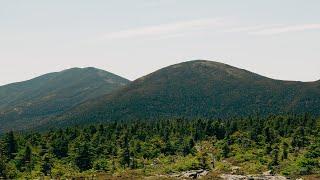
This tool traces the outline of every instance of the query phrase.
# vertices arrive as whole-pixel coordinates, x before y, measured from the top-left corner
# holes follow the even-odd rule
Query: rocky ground
[[[220,177],[225,180],[287,180],[287,178],[283,176],[273,175],[238,175],[226,174],[222,174]]]
[[[226,174],[222,174],[218,176],[214,177],[208,177],[209,171],[200,169],[202,170],[196,170],[188,171],[177,173],[166,175],[159,175],[158,177],[164,178],[175,179],[208,179],[215,178],[213,179],[232,180],[287,180],[288,178],[278,175],[273,175],[266,173],[259,175],[246,175]]]

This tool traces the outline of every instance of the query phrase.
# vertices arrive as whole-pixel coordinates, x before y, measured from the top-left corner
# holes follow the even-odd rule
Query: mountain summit
[[[95,68],[90,67],[88,68],[74,68],[58,72],[47,74],[27,81],[6,85],[0,87],[0,130],[17,129],[22,129],[37,126],[46,118],[50,116],[57,115],[85,101],[108,93],[129,83],[130,81],[114,74]]]
[[[182,116],[192,118],[198,117],[211,118],[220,118],[238,116],[246,116],[255,114],[266,115],[275,113],[279,114],[284,113],[298,113],[309,112],[319,115],[320,103],[320,87],[314,82],[306,82],[284,81],[271,79],[248,71],[217,62],[201,60],[190,61],[174,65],[164,68],[134,81],[125,87],[98,99],[88,101],[59,117],[60,125],[73,124],[78,124],[92,122],[115,120],[144,119],[152,119],[178,117]]]

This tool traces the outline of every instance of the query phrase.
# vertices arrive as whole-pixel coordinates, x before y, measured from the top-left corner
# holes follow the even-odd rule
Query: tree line
[[[245,172],[260,172],[265,170],[290,176],[294,176],[310,174],[316,174],[320,172],[320,120],[309,115],[287,115],[263,117],[255,116],[244,118],[218,119],[193,119],[179,118],[158,120],[154,121],[145,120],[109,122],[97,125],[77,126],[50,130],[46,132],[30,132],[26,133],[10,132],[0,137],[0,177],[4,178],[35,177],[70,177],[89,174],[100,173],[113,174],[130,170],[140,170],[145,173],[152,173],[152,171],[158,171],[162,168],[165,172],[195,169],[208,169],[226,171],[233,165],[241,166]]]

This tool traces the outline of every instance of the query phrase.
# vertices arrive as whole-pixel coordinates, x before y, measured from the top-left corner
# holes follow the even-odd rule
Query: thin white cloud
[[[253,35],[273,35],[291,32],[298,32],[312,30],[320,30],[320,23],[309,24],[287,25],[282,24],[282,25],[277,24],[269,25],[262,25],[240,26],[234,26],[234,21],[229,21],[229,19],[223,18],[210,18],[208,19],[201,19],[185,21],[176,22],[174,23],[164,24],[134,28],[112,32],[108,32],[102,36],[102,39],[123,39],[145,37],[153,39],[165,39],[186,36],[190,35],[192,33],[205,33],[202,31],[211,32],[215,29],[219,31],[216,32],[231,33],[245,33]]]
[[[250,34],[261,35],[271,35],[284,33],[293,32],[307,31],[312,30],[320,30],[320,24],[303,24],[299,25],[286,26],[276,27],[271,27],[262,29],[255,31],[249,31]]]
[[[225,28],[227,29],[223,31],[229,33],[247,32],[252,32],[265,29],[272,27],[278,26],[276,25],[253,25],[251,26],[242,26]]]
[[[167,24],[158,25],[141,27],[140,28],[136,28],[114,32],[110,32],[104,35],[102,39],[118,39],[133,38],[149,36],[165,35],[174,34],[181,32],[184,32],[210,28],[222,26],[224,22],[222,18],[214,18],[210,19],[202,19],[186,21],[179,22]]]

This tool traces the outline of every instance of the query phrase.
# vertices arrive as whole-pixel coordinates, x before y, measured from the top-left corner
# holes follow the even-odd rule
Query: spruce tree
[[[25,169],[29,172],[31,172],[33,164],[32,161],[32,150],[30,146],[28,145],[26,145],[24,153],[22,160],[22,164],[23,164]]]
[[[13,131],[10,131],[7,135],[7,137],[5,141],[6,147],[6,152],[9,159],[10,160],[14,158],[17,152],[18,147],[17,146],[17,142],[14,135]]]
[[[5,158],[0,152],[0,179],[5,179],[7,177],[6,172],[6,163]]]
[[[130,157],[129,142],[127,134],[126,134],[124,138],[123,153],[122,151],[121,158],[121,165],[124,167],[129,167],[130,165]]]
[[[229,156],[230,150],[229,145],[226,143],[224,143],[222,149],[222,155],[225,159],[226,158]]]
[[[283,142],[282,149],[282,160],[284,160],[288,158],[288,149],[289,145],[285,142]]]
[[[88,144],[86,143],[84,143],[80,145],[77,151],[78,151],[75,158],[75,163],[81,171],[83,171],[88,170],[92,168],[93,158],[93,156]]]

